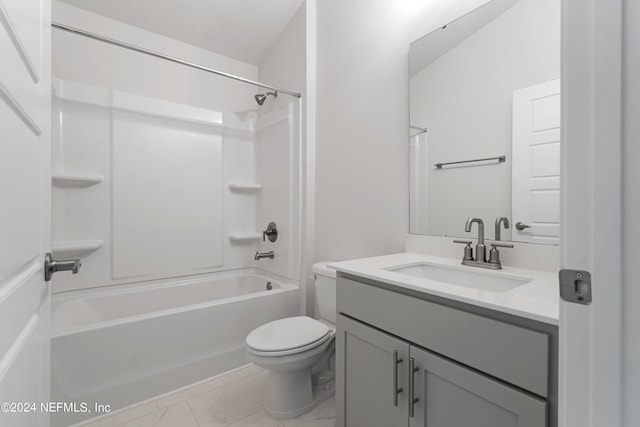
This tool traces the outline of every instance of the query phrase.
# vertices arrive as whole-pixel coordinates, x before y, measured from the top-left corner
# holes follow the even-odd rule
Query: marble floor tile
[[[201,427],[222,427],[238,421],[262,409],[265,396],[267,371],[232,383],[225,387],[213,390],[192,398],[187,401]]]
[[[163,408],[157,411],[132,420],[125,423],[116,425],[116,427],[199,427],[197,422],[188,405],[185,401],[165,408]]]
[[[296,418],[284,420],[281,421],[285,427],[334,427],[336,419],[335,404],[335,399],[331,398],[323,402],[311,411]]]
[[[114,414],[111,418],[114,426],[118,426],[129,421],[140,417],[146,415],[156,412],[159,408],[155,401],[151,401],[131,408],[119,413]]]
[[[263,369],[252,364],[247,366],[219,376],[215,377],[210,380],[176,392],[157,399],[159,408],[163,408],[186,400],[212,390],[218,389],[241,379],[246,378],[264,371]]]
[[[82,427],[113,427],[113,421],[112,417],[107,417],[91,422],[90,422],[86,424],[82,424]]]
[[[249,427],[335,427],[335,399],[328,399],[308,413],[294,419],[279,420],[272,418],[264,411],[267,371],[256,366],[250,365],[194,386],[134,407],[95,422],[84,425],[83,427]]]
[[[279,421],[275,419],[270,417],[263,409],[238,421],[234,423],[229,425],[228,427],[283,427],[283,424]]]

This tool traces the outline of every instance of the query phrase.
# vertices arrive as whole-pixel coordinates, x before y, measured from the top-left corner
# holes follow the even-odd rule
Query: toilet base
[[[267,382],[267,395],[264,407],[266,412],[272,417],[280,419],[294,418],[304,414],[310,411],[319,404],[333,396],[334,392],[334,382],[315,387],[312,384],[312,376],[309,368],[304,370],[291,372],[275,371],[269,371]]]
[[[335,360],[335,332],[331,331],[321,342],[303,351],[280,355],[276,355],[266,352],[260,352],[248,347],[248,357],[250,361],[263,368],[268,370],[265,410],[271,417],[284,419],[297,417],[311,410],[317,405],[334,394]]]

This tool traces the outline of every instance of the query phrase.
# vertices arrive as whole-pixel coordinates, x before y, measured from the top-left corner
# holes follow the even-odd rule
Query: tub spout
[[[263,258],[268,258],[273,259],[275,256],[274,251],[271,251],[267,252],[263,252],[265,253],[258,252],[257,251],[255,255],[254,258],[257,261]]]

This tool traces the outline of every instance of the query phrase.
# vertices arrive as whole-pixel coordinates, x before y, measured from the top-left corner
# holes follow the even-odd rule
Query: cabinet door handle
[[[415,398],[415,377],[414,379],[415,372],[419,371],[419,367],[415,367],[415,362],[414,358],[410,358],[409,361],[409,400],[408,398],[409,404],[409,414],[410,418],[414,418],[414,410],[415,404],[419,402],[419,398]]]
[[[398,365],[403,362],[404,359],[398,358],[398,351],[394,349],[393,354],[393,389],[394,387],[393,394],[393,403],[396,408],[398,405],[398,394],[404,390],[402,388],[398,388]]]

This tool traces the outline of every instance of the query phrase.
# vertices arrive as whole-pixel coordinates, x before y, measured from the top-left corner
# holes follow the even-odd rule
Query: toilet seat
[[[270,322],[259,327],[252,331],[246,338],[246,343],[249,351],[253,354],[261,356],[284,356],[303,352],[319,346],[331,338],[332,334],[332,329],[325,324],[306,316],[298,316],[278,320]]]

